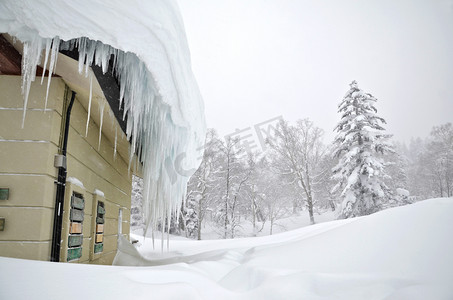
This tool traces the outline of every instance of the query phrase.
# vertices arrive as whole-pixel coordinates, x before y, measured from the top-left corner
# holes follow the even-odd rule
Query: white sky
[[[433,126],[453,121],[453,0],[377,0],[373,1],[345,0],[306,1],[292,0],[179,0],[191,52],[194,72],[204,99],[208,127],[216,128],[221,135],[233,133],[236,128],[242,129],[281,115],[290,122],[308,117],[326,131],[326,142],[333,138],[333,129],[338,121],[337,105],[347,91],[352,80],[357,80],[360,88],[378,98],[377,108],[379,115],[387,120],[387,129],[396,139],[408,141],[411,136],[427,136]]]

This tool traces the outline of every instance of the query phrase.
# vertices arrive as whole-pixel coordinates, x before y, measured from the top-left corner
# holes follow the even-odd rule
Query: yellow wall
[[[0,79],[0,188],[9,188],[9,200],[0,200],[0,217],[5,218],[5,230],[0,232],[0,256],[45,260],[49,260],[52,234],[53,210],[55,199],[55,190],[54,183],[57,172],[53,165],[53,156],[58,150],[58,145],[64,85],[61,80],[53,80],[46,112],[44,111],[46,90],[45,85],[32,84],[24,127],[21,128],[23,109],[23,97],[21,93],[21,77],[2,75]]]
[[[117,247],[119,209],[123,209],[123,233],[129,238],[132,173],[128,171],[128,165],[120,155],[114,156],[114,144],[103,135],[99,146],[99,126],[90,120],[87,137],[85,137],[87,112],[76,97],[71,116],[71,124],[68,142],[68,177],[75,177],[83,183],[83,188],[76,187],[72,184],[68,184],[65,199],[69,199],[71,188],[85,196],[85,218],[83,223],[84,241],[82,256],[79,262],[87,262],[91,259],[90,263],[111,264],[115,255]],[[104,202],[106,211],[104,242],[104,249],[102,253],[94,255],[92,249],[94,245],[91,239],[94,235],[93,215],[98,200]],[[69,201],[65,201],[65,220],[69,211]],[[96,189],[103,192],[105,197],[94,194]],[[63,223],[63,232],[68,232],[67,223]],[[112,123],[104,123],[103,126],[112,126]],[[63,245],[67,245],[67,241],[64,237]],[[108,114],[106,105],[104,114]]]
[[[0,232],[0,256],[45,260],[49,261],[53,221],[53,210],[55,199],[55,183],[57,170],[54,166],[54,155],[58,153],[58,149],[65,84],[61,78],[53,78],[46,111],[44,111],[44,104],[46,85],[40,85],[39,80],[32,84],[24,129],[21,128],[23,99],[20,88],[21,84],[21,76],[0,75],[0,188],[10,188],[9,200],[0,200],[0,218],[6,218],[5,230]],[[68,183],[66,191],[62,237],[63,241],[62,253],[66,252],[68,225],[69,198],[73,190],[83,193],[85,200],[85,219],[83,223],[83,231],[84,239],[82,257],[77,262],[110,264],[115,254],[116,248],[119,209],[123,209],[123,234],[129,235],[131,180],[131,174],[128,170],[128,165],[120,154],[114,159],[113,142],[103,135],[98,150],[99,126],[90,120],[88,137],[84,137],[87,112],[80,101],[87,103],[86,99],[80,99],[76,97],[71,116],[68,144],[68,177],[75,177],[83,183],[83,188]],[[104,244],[103,252],[94,256],[92,252],[92,237],[94,233],[92,222],[93,204],[100,196],[94,194],[95,188],[105,193],[105,197],[101,201],[105,202],[106,218]],[[103,124],[105,126],[118,126],[116,121]],[[109,113],[109,106],[105,104],[105,116]],[[98,99],[92,101],[105,101],[105,99]],[[100,112],[92,111],[92,115]],[[118,134],[122,133],[118,127]]]

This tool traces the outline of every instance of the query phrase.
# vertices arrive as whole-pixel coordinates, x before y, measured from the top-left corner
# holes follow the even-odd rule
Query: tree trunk
[[[228,208],[229,194],[229,190],[230,170],[230,157],[228,153],[227,158],[227,165],[226,184],[226,188],[225,205],[225,209],[224,232],[224,239],[227,239],[228,231]]]
[[[235,234],[235,222],[236,224],[235,215],[235,209],[237,200],[237,196],[234,196],[233,204],[232,205],[230,209],[231,213],[230,220],[231,238],[233,238],[234,240]]]
[[[334,203],[333,199],[330,199],[329,202],[331,208],[331,212],[332,210],[334,212],[336,208],[335,201]]]
[[[200,199],[199,208],[198,221],[197,236],[197,240],[201,240],[201,226],[203,217],[202,214],[202,199]]]
[[[445,169],[445,173],[446,189],[447,197],[450,197],[452,195],[450,185],[449,167],[448,161],[447,159],[447,163]]]
[[[270,235],[274,234],[273,233],[273,225],[274,221],[272,217],[271,219],[270,226]]]
[[[441,176],[439,176],[439,183],[440,193],[440,197],[443,197],[443,185]]]
[[[312,225],[315,224],[313,212],[313,203],[312,198],[310,195],[307,199],[308,211],[309,209],[310,222]]]
[[[256,228],[256,211],[255,200],[253,196],[252,201],[252,217],[253,231],[255,234]]]
[[[296,215],[297,213],[297,200],[295,197],[292,204],[293,206],[293,215]]]
[[[228,202],[229,201],[225,200],[225,212],[224,229],[224,239],[227,239],[228,229]]]
[[[311,181],[309,171],[308,164],[306,161],[306,165],[305,168],[307,184],[306,183],[307,189],[307,198],[309,213],[310,219],[310,223],[313,225],[315,223],[313,213],[313,200],[311,186]]]

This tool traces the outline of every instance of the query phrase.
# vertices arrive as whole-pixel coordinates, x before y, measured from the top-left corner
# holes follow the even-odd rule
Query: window
[[[82,232],[83,226],[85,201],[82,194],[75,192],[74,191],[71,197],[70,214],[69,234],[68,239],[68,246],[67,261],[78,259],[82,256],[82,250],[83,236]]]
[[[97,205],[96,216],[95,236],[94,253],[99,253],[103,251],[103,239],[104,233],[105,213],[105,207],[103,202],[99,201]]]

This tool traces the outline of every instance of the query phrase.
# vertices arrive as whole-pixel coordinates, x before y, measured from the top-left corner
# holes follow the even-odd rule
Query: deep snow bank
[[[115,55],[114,68],[120,79],[121,95],[124,95],[125,110],[127,114],[127,136],[132,139],[132,154],[140,147],[145,166],[144,177],[145,218],[156,220],[174,209],[178,209],[185,190],[188,178],[198,167],[205,135],[205,124],[203,102],[191,68],[190,56],[183,23],[176,2],[172,0],[131,1],[111,0],[81,0],[76,2],[69,0],[5,0],[0,2],[0,33],[7,33],[20,39],[24,44],[22,73],[23,79],[24,107],[26,107],[30,82],[34,80],[36,64],[49,61],[51,71],[59,47],[68,48],[79,47],[79,72],[83,72],[85,62],[100,65],[106,72],[111,55]]]
[[[121,247],[127,254],[119,253],[115,262],[132,263],[149,267],[112,267],[41,262],[0,258],[0,298],[11,299],[61,299],[77,299],[81,298],[116,299],[124,297],[131,299],[341,299],[453,299],[453,240],[450,235],[453,224],[453,199],[433,199],[407,206],[391,209],[365,217],[324,223],[272,236],[231,240],[207,241],[194,241],[176,240],[171,243],[172,251],[163,255],[152,251],[147,243],[140,249],[149,259],[139,258],[135,249]],[[73,286],[84,287],[74,294],[70,291]]]

